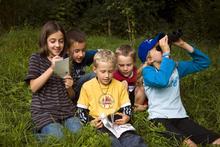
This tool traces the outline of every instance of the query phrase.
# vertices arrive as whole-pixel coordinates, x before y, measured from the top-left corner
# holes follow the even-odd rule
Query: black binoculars
[[[168,36],[168,43],[171,44],[174,42],[176,42],[183,34],[182,30],[181,29],[177,29],[177,30],[171,32],[167,34]],[[159,39],[163,38],[166,34],[162,32],[163,33],[160,33]]]
[[[183,34],[182,30],[180,29],[177,30],[170,33],[168,33],[168,43],[170,44],[177,41]]]
[[[171,32],[167,34],[168,36],[168,44],[170,44],[171,46],[172,43],[177,41],[183,34],[182,30],[181,29],[177,29],[177,30]],[[166,34],[162,32],[163,33],[160,33],[159,39],[163,38]],[[159,45],[158,45],[156,49],[159,51],[162,51]]]

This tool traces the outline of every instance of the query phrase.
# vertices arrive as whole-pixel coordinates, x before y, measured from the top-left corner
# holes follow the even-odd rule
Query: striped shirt
[[[53,74],[43,86],[37,92],[33,93],[32,98],[31,111],[32,119],[38,130],[39,130],[44,126],[50,123],[55,122],[60,122],[65,119],[74,115],[75,111],[75,107],[70,98],[68,98],[68,94],[66,89],[64,83],[63,79]],[[31,79],[35,79],[37,78],[42,74],[51,66],[51,62],[45,57],[42,57],[40,54],[36,53],[31,56],[29,63],[29,68],[28,73],[25,79],[25,80],[29,85],[29,83]]]

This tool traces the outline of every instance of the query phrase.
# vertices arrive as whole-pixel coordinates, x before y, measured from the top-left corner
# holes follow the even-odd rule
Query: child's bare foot
[[[186,139],[186,141],[185,139],[183,143],[189,147],[197,147],[197,145],[190,139]]]

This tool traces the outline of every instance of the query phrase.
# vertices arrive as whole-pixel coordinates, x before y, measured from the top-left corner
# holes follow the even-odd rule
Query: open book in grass
[[[101,117],[101,121],[102,121],[104,126],[110,131],[118,138],[123,134],[121,133],[125,133],[124,132],[133,130],[134,132],[135,128],[129,123],[127,123],[122,125],[118,125],[114,123],[114,119],[113,117],[111,121],[106,116],[102,114],[100,117]],[[113,114],[112,118],[113,116],[114,116]]]
[[[65,58],[65,59],[57,61],[55,63],[54,73],[60,77],[63,78],[68,74],[70,73],[69,64],[69,58]]]

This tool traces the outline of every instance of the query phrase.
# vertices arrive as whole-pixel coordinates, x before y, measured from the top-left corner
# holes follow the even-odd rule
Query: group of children
[[[119,117],[112,123],[115,125],[123,125],[131,123],[132,111],[143,111],[147,109],[149,116],[149,120],[156,124],[163,124],[167,131],[161,133],[167,137],[175,137],[175,138],[191,147],[198,146],[195,144],[220,144],[220,135],[210,131],[200,126],[191,120],[187,114],[181,100],[179,88],[179,79],[189,74],[200,71],[208,67],[210,63],[209,58],[203,53],[190,45],[181,39],[174,43],[177,46],[186,50],[194,60],[188,61],[175,62],[169,58],[170,52],[167,35],[161,38],[159,33],[154,39],[142,41],[138,49],[138,56],[143,64],[138,71],[135,65],[136,59],[135,49],[128,45],[123,45],[116,49],[115,53],[109,50],[104,49],[94,50],[86,50],[86,43],[85,34],[79,31],[71,30],[66,33],[60,24],[55,21],[49,21],[43,27],[40,37],[39,46],[41,50],[39,53],[35,53],[30,57],[28,74],[25,80],[30,86],[31,91],[33,92],[31,108],[31,113],[32,119],[40,135],[44,137],[51,135],[60,138],[63,136],[62,128],[64,127],[75,134],[85,123],[89,123],[100,131],[108,133],[112,142],[112,146],[118,147],[123,146],[147,146],[143,139],[133,130],[125,131],[119,138],[106,128],[101,116],[117,115]],[[69,56],[71,60],[71,72],[62,78],[53,73],[56,61],[61,60]],[[87,73],[85,68],[93,63],[93,72]],[[141,72],[141,80],[137,83],[139,77],[137,72]]]

